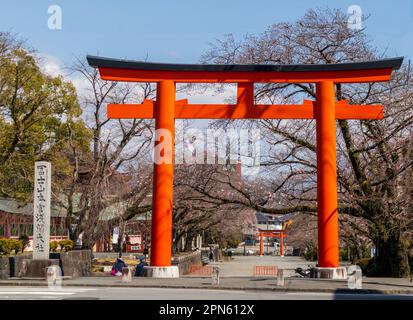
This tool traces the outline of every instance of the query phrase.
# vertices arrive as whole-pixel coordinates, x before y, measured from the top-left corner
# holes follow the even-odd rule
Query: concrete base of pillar
[[[145,277],[160,278],[179,278],[179,270],[177,266],[167,266],[163,267],[151,266],[145,266],[143,269],[143,276]]]
[[[327,268],[317,267],[314,271],[314,278],[331,279],[343,279],[343,280],[347,279],[347,269],[344,267],[331,268]]]
[[[35,260],[29,259],[23,259],[21,268],[18,273],[16,277],[25,278],[37,278],[46,279],[47,277],[47,268],[52,265],[59,266],[59,260],[57,259]]]

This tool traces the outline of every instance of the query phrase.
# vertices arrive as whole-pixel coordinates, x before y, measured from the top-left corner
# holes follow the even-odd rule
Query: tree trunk
[[[377,248],[377,253],[376,257],[374,261],[375,269],[373,272],[373,275],[385,276],[398,278],[409,277],[410,275],[410,270],[408,258],[408,247],[405,241],[401,239],[397,231],[395,232],[398,234],[392,233],[388,234],[387,237],[379,234],[376,240]]]
[[[175,230],[173,230],[173,235],[172,248],[172,252],[173,254],[178,253],[179,249],[180,239],[181,241],[181,236],[179,236],[177,231]]]
[[[185,252],[191,252],[192,250],[192,243],[194,236],[189,234],[188,233],[185,239]]]
[[[174,227],[173,231],[173,235],[172,250],[173,253],[177,253],[182,251],[182,242],[184,241],[185,237],[185,233],[183,230],[175,229]]]
[[[96,240],[91,237],[83,237],[82,240],[82,249],[87,249],[92,250],[96,242]]]

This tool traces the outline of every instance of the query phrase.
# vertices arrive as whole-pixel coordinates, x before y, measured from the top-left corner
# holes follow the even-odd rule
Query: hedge
[[[9,255],[14,251],[15,255],[16,254],[20,253],[23,249],[24,246],[22,241],[19,240],[2,238],[0,240],[0,255]]]

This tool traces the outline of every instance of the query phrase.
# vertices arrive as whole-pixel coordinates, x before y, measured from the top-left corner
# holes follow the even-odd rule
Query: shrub
[[[318,251],[316,247],[309,246],[305,249],[304,254],[304,258],[309,261],[317,261],[318,257]]]
[[[60,244],[56,241],[52,241],[51,243],[50,241],[49,247],[50,251],[54,253],[56,252],[59,245]]]
[[[4,239],[0,239],[0,254],[3,255],[9,255],[13,251],[17,254],[22,251],[23,245],[23,244],[21,241],[12,239],[8,239],[2,238]]]
[[[11,239],[7,239],[4,238],[0,239],[0,255],[9,255],[11,253],[12,249],[10,245],[11,245],[10,241],[9,240]]]
[[[13,251],[14,249],[15,254],[22,252],[23,248],[23,242],[19,240],[10,239],[10,246]]]
[[[371,258],[364,258],[355,261],[355,265],[357,265],[361,268],[363,273],[366,274],[368,273],[370,268],[371,268],[371,263],[373,259]]]
[[[104,267],[102,266],[93,266],[92,268],[92,272],[96,272],[96,273],[100,272],[104,272]]]
[[[224,242],[224,247],[235,248],[237,248],[242,240],[242,236],[238,235],[230,235]]]
[[[59,243],[59,245],[62,251],[63,251],[63,250],[67,252],[72,250],[73,248],[73,241],[71,240],[61,240]]]
[[[30,242],[29,237],[27,235],[23,235],[19,237],[19,239],[22,243],[23,247],[22,248],[22,254],[24,251],[28,246]]]

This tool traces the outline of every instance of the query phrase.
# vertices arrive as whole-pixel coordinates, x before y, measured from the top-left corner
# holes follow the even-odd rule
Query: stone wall
[[[92,252],[89,250],[76,250],[72,251],[66,252],[60,254],[60,258],[62,266],[63,274],[65,276],[70,276],[75,278],[80,277],[90,276],[92,269]]]
[[[59,264],[62,270],[62,276],[69,276],[74,278],[86,276],[90,276],[92,269],[92,252],[89,250],[72,250],[74,251],[55,253],[51,253],[50,256],[51,259],[59,259]]]
[[[23,259],[19,270],[16,274],[17,277],[22,278],[46,278],[47,268],[50,266],[55,265],[59,265],[59,260],[57,259],[38,260],[28,259]]]
[[[10,269],[10,277],[18,277],[21,273],[22,275],[22,268],[24,267],[23,262],[26,259],[32,259],[32,254],[30,253],[28,254],[24,254],[15,256],[11,256],[7,259],[9,259]]]
[[[9,258],[7,257],[0,257],[0,280],[7,280],[9,277],[10,271],[9,262]]]
[[[197,265],[202,266],[201,251],[195,251],[197,252],[190,253],[186,255],[181,256],[172,258],[172,265],[174,265],[178,266],[180,276],[181,275],[183,275],[188,274],[191,266],[195,266]]]
[[[75,278],[77,277],[90,276],[92,269],[92,252],[89,250],[74,250],[74,251],[55,253],[50,253],[50,263],[32,263],[32,254],[26,254],[15,256],[11,256],[7,258],[0,258],[8,260],[8,264],[7,268],[9,277],[44,277],[46,270],[39,270],[50,265],[59,265],[62,270],[62,276],[69,276]],[[2,274],[1,270],[5,269],[5,264],[0,262],[0,279]]]

